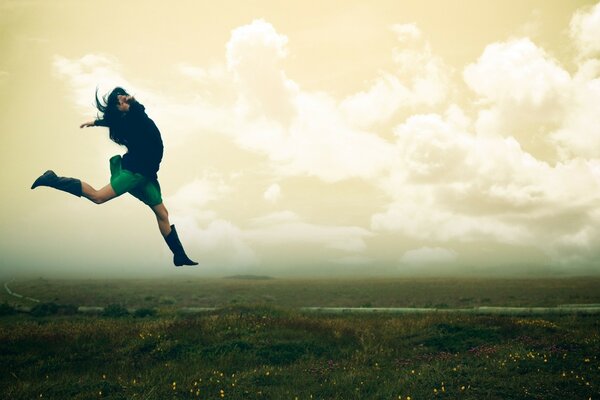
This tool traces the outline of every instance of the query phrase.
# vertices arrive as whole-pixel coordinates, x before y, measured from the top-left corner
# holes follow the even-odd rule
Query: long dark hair
[[[109,135],[111,140],[120,145],[126,145],[127,143],[119,123],[122,117],[122,113],[117,108],[119,95],[130,95],[121,87],[116,87],[111,92],[104,95],[101,101],[98,97],[98,88],[96,88],[95,98],[96,106],[99,111],[98,119],[103,121],[109,128]]]

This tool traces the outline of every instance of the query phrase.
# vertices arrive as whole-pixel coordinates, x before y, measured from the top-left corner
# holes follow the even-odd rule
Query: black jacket
[[[105,120],[96,120],[95,125],[102,126],[106,126],[119,132],[118,136],[122,138],[122,143],[127,147],[128,151],[123,157],[122,164],[122,168],[135,173],[139,173],[151,179],[157,179],[157,174],[162,157],[164,148],[160,132],[153,120],[148,117],[145,111],[145,107],[136,101],[130,104],[129,111],[123,115],[121,119],[109,125]]]

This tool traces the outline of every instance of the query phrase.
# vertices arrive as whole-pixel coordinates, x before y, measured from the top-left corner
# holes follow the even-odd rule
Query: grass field
[[[582,278],[542,279],[427,278],[299,279],[171,278],[167,279],[113,280],[53,280],[37,279],[12,282],[9,286],[13,291],[45,301],[86,306],[104,306],[115,302],[131,308],[154,307],[163,310],[182,307],[222,307],[234,305],[272,305],[281,307],[448,307],[499,306],[535,306],[544,307],[575,303],[600,303],[600,278]],[[1,291],[0,303],[4,301],[12,302],[16,299]]]
[[[14,292],[61,304],[142,307],[157,311],[148,317],[63,315],[37,316],[26,314],[0,316],[0,399],[91,399],[95,398],[134,399],[535,399],[598,399],[600,379],[600,323],[595,315],[555,315],[544,317],[462,315],[446,313],[414,315],[312,315],[296,310],[300,306],[444,307],[488,305],[493,306],[551,306],[568,303],[599,303],[598,278],[549,280],[425,279],[304,280],[186,279],[151,281],[75,281],[31,280],[10,283]],[[219,307],[215,312],[191,316],[174,314],[175,308],[188,306]],[[0,302],[20,302],[3,292]]]

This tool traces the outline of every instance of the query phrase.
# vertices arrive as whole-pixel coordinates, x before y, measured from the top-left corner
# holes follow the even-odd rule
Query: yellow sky
[[[1,179],[4,183],[1,232],[2,272],[48,274],[75,271],[80,275],[159,274],[172,272],[167,248],[159,234],[152,212],[129,195],[100,206],[44,187],[32,193],[30,183],[47,169],[82,179],[98,188],[108,183],[108,157],[126,151],[110,141],[104,128],[79,130],[79,124],[94,117],[93,96],[97,85],[103,92],[121,84],[137,96],[161,130],[166,149],[159,176],[165,203],[191,257],[202,262],[199,274],[264,273],[341,273],[362,274],[432,272],[456,273],[494,269],[562,273],[598,273],[600,136],[596,115],[600,115],[600,7],[589,1],[336,1],[314,2],[241,1],[209,2],[153,2],[1,1],[0,8],[0,129],[3,138]]]

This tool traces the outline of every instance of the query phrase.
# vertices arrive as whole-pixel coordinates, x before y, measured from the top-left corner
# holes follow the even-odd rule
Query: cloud
[[[165,202],[169,211],[171,221],[176,225],[181,238],[185,238],[186,249],[191,258],[193,254],[200,260],[202,267],[212,272],[220,273],[244,270],[260,264],[260,258],[248,242],[242,229],[232,222],[222,217],[211,208],[236,191],[226,181],[222,174],[205,172],[203,176],[183,185],[173,195],[166,197]]]
[[[286,36],[278,33],[271,24],[259,18],[249,24],[234,29],[226,46],[227,67],[234,75],[235,80],[241,90],[237,109],[240,115],[255,116],[266,115],[283,123],[288,123],[293,116],[292,98],[298,89],[294,82],[288,79],[280,66],[280,61],[284,59],[287,54],[285,46],[288,40]]]
[[[586,7],[575,12],[570,22],[570,34],[578,51],[581,58],[586,58],[596,56],[600,53],[600,3],[598,3],[591,7]]]
[[[389,165],[393,156],[393,148],[388,142],[369,132],[353,129],[337,111],[335,102],[330,97],[323,95],[303,94],[298,96],[296,104],[298,115],[289,128],[289,137],[281,151],[288,155],[287,159],[282,157],[278,166],[279,170],[287,175],[299,175],[306,174],[318,177],[327,182],[333,182],[356,177],[367,179],[377,176]]]
[[[450,87],[450,80],[451,68],[444,63],[442,59],[432,54],[430,44],[423,39],[420,29],[414,24],[395,24],[390,27],[398,39],[398,47],[394,48],[392,56],[396,70],[390,72],[382,71],[369,88],[363,91],[351,95],[342,100],[339,107],[345,118],[351,125],[361,129],[369,129],[390,121],[398,111],[405,109],[410,110],[420,106],[432,107],[443,103],[447,98]]]
[[[414,24],[397,24],[390,27],[396,34],[399,41],[399,46],[393,49],[393,59],[397,69],[395,73],[403,81],[407,81],[411,91],[411,105],[423,105],[434,106],[446,101],[450,88],[450,77],[453,69],[439,57],[433,54],[429,42],[424,39],[418,27]]]
[[[125,87],[134,92],[136,91],[134,85],[123,77],[120,71],[121,67],[117,60],[111,56],[103,54],[88,54],[78,59],[72,60],[59,55],[55,55],[53,61],[53,67],[57,77],[68,81],[72,89],[76,93],[75,102],[83,109],[88,110],[95,105],[93,96],[97,86],[99,89],[99,96],[117,86]]]
[[[600,205],[600,176],[598,172],[598,161],[576,159],[553,166],[537,159],[522,149],[518,141],[511,137],[477,135],[469,132],[469,122],[457,106],[453,106],[444,115],[430,114],[411,117],[395,129],[400,159],[388,176],[376,182],[392,199],[387,211],[373,214],[370,227],[377,232],[399,233],[412,240],[449,242],[493,242],[516,246],[524,245],[539,249],[555,262],[562,263],[563,257],[579,248],[585,254],[590,238],[600,239],[590,214]]]
[[[277,203],[278,201],[281,197],[281,189],[279,185],[277,184],[273,184],[268,187],[263,196],[265,200],[273,204]]]
[[[99,98],[117,86],[124,87],[146,106],[146,110],[159,127],[168,127],[169,134],[163,136],[163,141],[168,145],[180,145],[186,143],[185,139],[209,132],[217,132],[231,134],[234,130],[234,125],[231,121],[232,111],[230,107],[216,104],[197,96],[187,101],[182,101],[180,95],[160,93],[153,89],[144,85],[137,85],[133,79],[127,78],[120,63],[113,56],[91,53],[76,59],[71,59],[58,55],[54,55],[53,69],[57,77],[68,82],[74,94],[75,103],[79,106],[82,114],[89,116],[91,110],[95,110],[94,94],[98,86]],[[216,66],[206,71],[184,64],[179,64],[175,66],[184,74],[198,80],[203,73],[213,84],[225,71]],[[220,100],[230,97],[226,94],[212,96],[211,100]],[[218,88],[225,92],[231,88],[222,89],[226,85],[218,84]]]
[[[458,107],[452,107],[448,113],[454,113],[455,120],[451,121],[445,120],[438,114],[415,115],[408,118],[406,122],[396,127],[394,133],[397,139],[396,143],[402,160],[405,165],[405,170],[416,180],[433,180],[446,182],[463,178],[461,170],[462,163],[465,159],[471,146],[472,138],[464,132],[466,119]]]
[[[558,152],[551,137],[551,132],[559,126],[564,117],[571,94],[571,76],[562,67],[541,48],[536,45],[527,37],[488,45],[478,60],[464,69],[463,76],[466,83],[479,97],[478,102],[481,107],[476,123],[476,132],[481,135],[498,135],[506,137],[515,136],[526,150],[542,160],[555,161],[558,157]]]
[[[202,228],[189,216],[172,218],[177,222],[177,228],[188,255],[199,262],[202,268],[210,272],[222,273],[243,270],[259,265],[261,261],[255,251],[247,242],[242,230],[230,221],[219,219],[211,220],[206,227]]]
[[[551,138],[558,148],[562,159],[570,159],[576,157],[582,157],[588,159],[600,158],[600,126],[597,122],[600,111],[600,60],[589,60],[582,64],[572,81],[569,100],[565,108],[564,116],[559,127],[551,134]]]
[[[216,215],[213,211],[206,209],[210,204],[233,192],[233,188],[228,185],[218,174],[205,174],[204,178],[197,179],[182,186],[172,195],[165,200],[169,207],[171,213],[175,215],[183,215],[195,219],[200,222],[214,220]]]
[[[438,247],[421,247],[421,248],[409,250],[404,253],[400,260],[401,264],[420,265],[441,264],[452,263],[458,258],[458,254],[454,251],[449,249]]]
[[[350,95],[341,102],[339,107],[344,116],[351,125],[356,127],[365,129],[388,121],[400,108],[411,104],[412,94],[409,88],[402,84],[397,76],[387,73],[383,73],[378,77],[370,88],[364,91]]]
[[[488,45],[477,62],[466,67],[464,71],[464,78],[469,87],[489,102],[503,104],[507,103],[514,104],[531,109],[539,109],[549,106],[553,106],[561,92],[569,84],[570,78],[569,74],[559,66],[557,62],[549,57],[544,50],[526,38]]]
[[[365,251],[367,246],[364,239],[374,235],[367,230],[359,227],[343,226],[331,226],[312,224],[301,221],[295,213],[289,211],[271,214],[253,221],[255,227],[244,230],[244,237],[254,243],[271,246],[286,244],[306,244],[353,253]]]
[[[184,75],[194,80],[200,81],[202,82],[208,80],[209,74],[205,69],[187,64],[183,63],[177,65],[177,70]]]
[[[398,41],[402,43],[411,42],[415,42],[421,39],[422,35],[420,30],[415,23],[408,23],[406,24],[393,24],[390,28],[397,36]]]
[[[227,45],[227,66],[234,76],[240,94],[234,108],[235,126],[231,134],[237,144],[245,149],[259,152],[268,156],[278,174],[285,176],[306,174],[331,182],[355,177],[368,178],[379,174],[389,160],[391,147],[375,134],[354,128],[343,116],[335,99],[324,93],[314,93],[302,91],[297,83],[288,78],[279,63],[286,55],[287,37],[278,33],[272,25],[263,20],[256,20],[251,23],[235,29]]]

